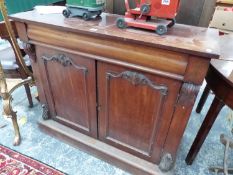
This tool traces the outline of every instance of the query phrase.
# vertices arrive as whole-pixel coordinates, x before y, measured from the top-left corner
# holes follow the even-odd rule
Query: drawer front
[[[50,113],[50,117],[55,120],[74,129],[91,136],[97,137],[97,127],[96,104],[96,84],[95,61],[72,54],[66,53],[56,50],[40,47],[36,47],[37,60],[39,67],[40,71],[39,71],[47,103]]]
[[[159,163],[163,147],[171,121],[176,101],[181,84],[179,81],[164,78],[154,75],[122,67],[98,62],[98,87],[99,111],[99,138],[103,141],[116,147],[140,157],[155,163]]]
[[[104,61],[108,60],[117,61],[122,61],[128,63],[142,66],[151,69],[155,69],[164,73],[169,73],[173,74],[177,76],[184,76],[188,62],[188,55],[182,53],[166,50],[156,48],[144,45],[140,45],[132,43],[127,42],[126,40],[120,41],[110,39],[106,38],[95,37],[82,34],[68,32],[48,28],[41,26],[30,24],[27,29],[28,33],[28,37],[32,40],[37,42],[44,43],[58,47],[69,49],[73,51],[82,51],[80,52],[96,55],[95,59]],[[103,56],[105,58],[99,58]]]

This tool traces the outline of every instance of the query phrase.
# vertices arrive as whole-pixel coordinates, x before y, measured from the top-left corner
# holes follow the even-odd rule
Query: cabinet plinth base
[[[40,120],[38,123],[41,130],[73,146],[81,149],[86,152],[90,153],[103,160],[114,165],[131,173],[137,175],[172,175],[172,171],[165,173],[160,171],[159,167],[158,166],[154,164],[144,160],[111,146],[104,143],[93,138],[80,133],[61,124],[57,122],[52,120],[48,120],[44,121]]]

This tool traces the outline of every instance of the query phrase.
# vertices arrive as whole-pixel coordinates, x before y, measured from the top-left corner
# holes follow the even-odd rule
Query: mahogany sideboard
[[[218,31],[214,29],[208,29],[176,24],[166,35],[158,36],[153,32],[134,29],[130,28],[122,30],[115,26],[117,15],[103,14],[100,18],[84,21],[79,18],[70,18],[66,19],[60,14],[39,14],[34,11],[14,14],[10,17],[15,21],[20,39],[25,43],[25,49],[31,58],[33,70],[39,94],[40,101],[43,107],[43,120],[39,120],[39,126],[46,132],[99,157],[134,174],[160,174],[171,169],[176,159],[176,154],[198,92],[208,68],[210,59],[219,57]]]

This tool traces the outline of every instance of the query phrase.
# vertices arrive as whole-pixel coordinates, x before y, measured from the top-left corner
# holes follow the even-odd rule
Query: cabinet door
[[[93,60],[72,54],[70,54],[55,50],[41,47],[36,47],[37,58],[40,70],[41,77],[45,92],[48,108],[49,106],[50,117],[55,120],[74,129],[91,136],[97,137],[97,126],[96,103],[96,82],[95,65],[95,61]]]
[[[99,138],[103,141],[125,151],[155,163],[159,163],[162,152],[163,145],[165,141],[172,117],[177,97],[181,84],[181,83],[177,81],[138,71],[127,68],[98,62],[98,87],[99,109]]]

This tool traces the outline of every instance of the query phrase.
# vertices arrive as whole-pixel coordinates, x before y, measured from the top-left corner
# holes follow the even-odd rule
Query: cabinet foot
[[[42,117],[44,120],[48,120],[49,118],[49,113],[48,115],[49,111],[48,106],[46,104],[42,104],[42,110],[43,108]]]
[[[159,166],[159,169],[164,172],[166,172],[172,169],[174,164],[174,161],[171,154],[170,153],[166,153],[166,155],[165,153],[161,159]]]

